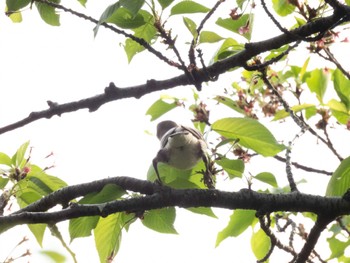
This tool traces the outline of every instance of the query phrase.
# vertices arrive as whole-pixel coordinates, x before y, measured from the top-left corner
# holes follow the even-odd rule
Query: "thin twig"
[[[134,41],[142,46],[151,53],[153,54],[161,60],[167,63],[168,65],[173,66],[175,65],[173,61],[172,61],[166,57],[160,52],[156,50],[148,43],[142,38],[139,38],[135,36],[117,28],[107,23],[103,22],[104,23],[99,23],[99,21],[91,17],[84,14],[65,7],[59,4],[45,0],[33,0],[33,1],[41,3],[46,4],[55,8],[60,9],[64,11],[80,18],[82,18],[93,23],[97,25],[98,24],[118,34],[120,34]]]
[[[330,145],[328,141],[319,135],[318,135],[316,131],[309,126],[304,120],[295,115],[295,114],[288,104],[279,93],[273,86],[268,79],[266,74],[266,70],[261,70],[262,74],[262,79],[267,87],[278,97],[280,101],[286,112],[288,112],[291,117],[296,124],[302,129],[301,132],[303,132],[308,131],[326,145],[340,161],[344,159],[337,153],[337,152],[332,145]]]
[[[221,0],[217,1],[213,8],[209,11],[203,19],[200,24],[196,30],[197,35],[192,40],[189,51],[189,57],[190,65],[191,63],[194,67],[196,64],[195,57],[194,53],[195,47],[197,44],[198,38],[202,29],[203,29],[205,23],[214,13],[220,5],[220,4],[224,2],[226,0]]]
[[[336,150],[333,145],[332,141],[330,140],[329,135],[327,130],[327,126],[326,125],[323,129],[324,133],[326,137],[327,143],[328,146],[341,162],[344,158],[341,156],[340,155]]]
[[[334,173],[327,171],[318,169],[310,167],[300,164],[296,162],[291,162],[291,164],[297,168],[301,169],[307,172],[311,172],[323,174],[327,175],[331,175]],[[279,161],[286,162],[286,158],[277,155],[273,157]]]
[[[262,259],[257,262],[263,262],[267,260],[272,252],[273,252],[273,248],[276,246],[280,249],[285,251],[288,253],[290,253],[295,259],[297,256],[297,254],[292,247],[284,245],[274,234],[271,230],[270,228],[270,224],[271,220],[268,215],[266,215],[267,221],[266,223],[264,219],[265,216],[259,216],[260,227],[270,239],[271,241],[271,246],[269,252],[265,255],[263,259]]]
[[[328,58],[324,57],[325,58],[330,61],[334,63],[339,70],[350,80],[350,73],[344,69],[344,68],[338,61],[331,52],[329,48],[327,47],[325,48],[324,49],[325,53],[327,54]]]
[[[291,192],[298,192],[298,189],[294,179],[291,167],[291,150],[293,142],[291,141],[290,141],[288,146],[286,150],[286,172],[288,181],[290,186]]]
[[[266,5],[265,0],[261,0],[261,3],[264,10],[268,16],[273,22],[281,32],[292,37],[297,40],[303,40],[301,41],[311,42],[316,41],[320,39],[324,36],[325,32],[326,31],[321,32],[317,35],[314,37],[303,37],[297,34],[296,34],[292,31],[290,31],[283,27],[282,26],[279,22],[268,9]]]
[[[298,40],[297,42],[292,45],[288,47],[288,49],[277,56],[263,63],[254,65],[247,65],[249,64],[244,65],[244,68],[249,71],[261,70],[276,62],[280,60],[285,56],[288,55],[289,52],[298,46],[298,45],[302,42]]]

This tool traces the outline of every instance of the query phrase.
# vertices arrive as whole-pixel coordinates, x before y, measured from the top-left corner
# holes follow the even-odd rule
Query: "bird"
[[[153,166],[157,176],[159,183],[162,183],[158,169],[158,163],[160,162],[165,163],[175,168],[182,170],[187,170],[191,169],[202,159],[208,169],[209,162],[209,158],[206,152],[208,147],[201,133],[196,129],[178,124],[170,120],[159,122],[157,128],[157,137],[160,141],[160,149],[153,161]]]

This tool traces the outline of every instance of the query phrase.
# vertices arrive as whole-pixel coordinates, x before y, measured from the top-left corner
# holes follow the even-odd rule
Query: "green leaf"
[[[194,39],[195,38],[197,37],[197,26],[194,21],[189,18],[185,17],[183,17],[183,21],[185,25],[192,35]]]
[[[242,9],[243,9],[243,4],[247,1],[249,0],[236,0],[236,2],[239,8]]]
[[[2,164],[6,165],[10,167],[12,165],[12,161],[10,157],[7,154],[0,152],[0,164]]]
[[[127,0],[121,0],[119,1],[121,5],[122,6],[129,10],[133,15],[134,16],[139,12],[141,8],[144,4],[145,0],[131,0],[133,1]]]
[[[60,26],[59,15],[58,13],[57,15],[55,8],[46,4],[37,2],[35,2],[35,4],[40,15],[43,20],[48,24],[54,26]],[[59,0],[50,0],[55,3],[59,3],[61,1]]]
[[[244,118],[225,118],[219,120],[212,124],[212,129],[217,132],[221,135],[229,139],[239,139],[239,144],[243,146],[253,150],[258,153],[264,156],[273,156],[285,149],[284,145],[278,143],[270,131],[256,120],[252,119]]]
[[[172,7],[171,11],[171,15],[185,14],[194,13],[205,13],[209,11],[210,11],[210,9],[204,6],[193,1],[182,1]]]
[[[217,218],[217,217],[214,213],[212,209],[209,207],[194,207],[190,208],[185,208],[188,210],[194,213],[195,213],[208,216],[213,218]]]
[[[165,102],[163,99],[159,99],[153,103],[147,111],[146,114],[151,116],[151,121],[153,121],[157,119],[166,113],[173,109],[177,107],[177,104],[175,100],[173,101],[175,102],[169,103]]]
[[[6,0],[6,6],[7,4],[8,11],[19,11],[17,10],[21,9],[26,6],[32,1],[30,0]]]
[[[232,179],[235,177],[237,177],[241,178],[244,171],[244,162],[241,160],[232,160],[224,157],[219,160],[216,161],[216,163],[222,167],[228,174],[231,180]]]
[[[254,16],[253,14],[243,14],[238,20],[234,20],[230,18],[222,19],[224,18],[219,18],[216,22],[216,24],[230,31],[240,35],[244,37],[248,40],[250,40],[252,32]]]
[[[66,257],[62,254],[58,253],[57,251],[47,250],[42,250],[38,252],[52,261],[49,262],[62,263],[67,262],[67,261]],[[47,262],[49,261],[44,261]]]
[[[100,192],[92,193],[88,194],[84,197],[77,203],[82,204],[98,204],[107,202],[115,200],[119,198],[127,192],[117,185],[112,184],[108,184]],[[69,230],[71,242],[76,238],[81,237],[86,237],[91,235],[91,231],[95,228],[99,220],[99,216],[95,216],[91,217],[82,217],[69,220]]]
[[[174,223],[176,215],[176,211],[174,207],[169,207],[165,208],[147,211],[144,215],[144,219],[142,220],[142,224],[147,227],[153,230],[161,233],[176,234],[177,234],[177,232],[174,227]]]
[[[256,212],[253,210],[244,210],[238,209],[233,212],[233,213],[230,218],[230,220],[228,224],[223,230],[218,233],[216,241],[216,247],[224,240],[229,237],[236,237],[243,233],[249,226],[253,224],[255,217]]]
[[[292,107],[291,106],[291,110],[295,113],[299,112],[303,110],[307,110],[307,109],[316,111],[316,106],[313,104],[308,104],[304,103],[306,104],[296,105]],[[290,114],[283,109],[276,112],[274,117],[273,120],[274,121],[283,119],[287,117],[290,117]]]
[[[224,39],[224,38],[217,34],[217,33],[209,31],[203,31],[200,33],[199,42],[200,43],[215,43]]]
[[[43,241],[44,235],[47,225],[45,224],[28,224],[28,226],[30,230],[33,234],[37,241],[40,246],[42,247],[42,243]]]
[[[78,203],[83,204],[95,204],[107,202],[115,200],[121,197],[125,194],[126,194],[126,191],[119,186],[114,184],[108,184],[103,187],[103,189],[99,192],[90,193],[83,197]]]
[[[132,29],[137,28],[145,24],[147,22],[143,19],[145,18],[140,14],[133,15],[128,9],[124,8],[118,8],[107,20],[106,18],[106,22],[115,24],[116,25],[121,28],[126,29]]]
[[[322,103],[323,103],[323,98],[328,85],[329,74],[326,70],[322,69],[316,69],[311,72],[310,76],[306,81],[307,84],[311,92],[314,92],[316,95],[318,100]]]
[[[29,141],[26,142],[20,146],[16,152],[12,157],[12,164],[16,167],[23,168],[23,167],[26,162],[26,160],[24,158],[26,152],[29,144]]]
[[[294,11],[295,7],[294,5],[290,4],[288,0],[272,0],[273,5],[273,9],[275,10],[278,15],[282,16],[286,16],[290,14]]]
[[[270,249],[271,245],[271,241],[270,239],[263,230],[259,228],[260,229],[256,232],[253,232],[251,239],[251,247],[254,254],[257,259],[261,259],[266,256]]]
[[[132,17],[135,17],[136,15],[140,10],[144,3],[144,0],[132,0],[134,1],[126,0],[121,0],[107,7],[103,13],[102,14],[96,26],[93,31],[95,36],[97,35],[99,28],[99,27],[102,23],[107,21],[110,17],[115,16],[114,14],[117,13],[119,8],[124,7],[131,13]]]
[[[23,18],[22,20],[22,15],[20,11],[15,11],[11,13],[11,11],[7,14],[8,16],[11,20],[14,23],[18,23],[22,22]]]
[[[90,217],[83,217],[71,219],[69,222],[69,231],[71,242],[76,238],[90,236],[93,229],[95,229],[99,221],[99,216],[94,216]]]
[[[328,184],[326,192],[326,196],[343,196],[345,193],[350,187],[350,157],[348,157],[342,161],[331,177],[331,178]]]
[[[152,43],[150,42],[156,37],[157,31],[153,25],[154,23],[154,17],[150,14],[148,12],[141,10],[140,13],[144,16],[145,20],[147,23],[142,26],[135,29],[134,30],[134,36],[139,38],[142,39],[148,43]],[[124,49],[126,53],[128,58],[128,62],[130,63],[133,57],[138,53],[142,52],[145,48],[136,42],[128,38],[125,42],[125,44]]]
[[[174,0],[158,0],[158,1],[161,6],[163,10],[167,8]]]
[[[39,187],[43,187],[42,189],[46,188],[48,189],[44,192],[50,193],[59,189],[67,186],[67,183],[55,176],[52,176],[47,174],[39,167],[35,165],[30,165],[30,171],[27,175],[26,179],[37,185]]]
[[[85,7],[85,6],[87,2],[87,0],[78,0],[78,1],[81,5]]]
[[[278,187],[278,186],[275,176],[271,173],[267,172],[263,172],[256,175],[254,178],[260,181],[268,184],[274,187]]]
[[[105,218],[100,218],[98,223],[94,231],[95,242],[96,248],[99,254],[100,262],[111,262],[116,255],[119,249],[122,236],[122,229],[125,222],[124,222],[123,218],[122,213],[116,213],[112,214]]]
[[[1,175],[0,177],[0,189],[4,189],[7,184],[9,180],[8,178],[3,178]]]
[[[241,44],[240,44],[235,40],[231,38],[227,38],[222,44],[218,51],[216,53],[212,60],[214,62],[224,59],[233,55],[243,50],[244,48],[245,47]]]
[[[239,113],[243,114],[245,113],[237,104],[237,103],[230,98],[225,96],[218,95],[213,99],[224,105],[234,110]]]
[[[327,260],[327,261],[335,258],[338,258],[344,255],[345,250],[350,244],[350,240],[349,240],[345,242],[338,239],[334,237],[330,237],[332,238],[327,238],[327,242],[329,243],[329,247],[331,251],[331,255]]]
[[[338,69],[336,69],[333,74],[333,79],[335,91],[337,92],[337,94],[341,101],[342,102],[345,104],[347,109],[350,110],[350,89],[349,91],[350,84],[350,80],[346,78],[342,72]]]
[[[333,115],[337,120],[339,122],[342,124],[347,125],[348,122],[350,118],[350,114],[348,110],[347,109],[346,105],[342,102],[337,101],[333,99],[331,99],[327,104],[329,107]]]
[[[204,184],[202,179],[203,175],[197,172],[205,169],[203,161],[200,161],[195,167],[189,170],[183,170],[177,169],[168,165],[164,163],[159,163],[158,168],[161,179],[164,184],[176,189],[193,188],[197,188],[202,189],[206,188]],[[153,165],[150,165],[147,175],[147,180],[154,182],[157,178]]]

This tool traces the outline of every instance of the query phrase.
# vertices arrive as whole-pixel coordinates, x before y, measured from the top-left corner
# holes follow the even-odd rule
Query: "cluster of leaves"
[[[308,70],[309,57],[302,66],[287,65],[282,69],[275,69],[271,66],[266,70],[252,70],[248,67],[264,64],[281,55],[287,55],[290,47],[284,46],[249,62],[246,69],[236,69],[242,76],[242,82],[235,82],[221,94],[209,100],[227,107],[230,115],[239,117],[222,118],[212,122],[205,106],[209,101],[200,101],[198,94],[194,94],[194,103],[188,107],[194,114],[195,126],[203,132],[209,129],[222,139],[212,148],[213,161],[217,171],[224,171],[230,179],[241,178],[246,172],[246,167],[253,156],[273,157],[290,147],[278,142],[271,131],[258,120],[266,116],[277,122],[295,116],[302,122],[317,120],[315,128],[325,131],[329,122],[336,122],[350,130],[350,78],[340,69],[319,68]],[[214,25],[229,31],[229,36],[223,37],[215,31],[199,30],[204,24],[204,19],[198,23],[193,17],[197,14],[208,15],[213,10],[194,1],[182,1],[166,0],[150,1],[138,0],[134,1],[120,0],[106,8],[98,21],[94,30],[95,36],[102,25],[112,24],[129,36],[125,41],[124,48],[129,61],[137,54],[160,42],[176,53],[178,61],[171,61],[162,56],[171,65],[183,69],[184,63],[177,49],[177,38],[172,36],[172,31],[165,28],[165,22],[182,16],[183,26],[189,31],[193,48],[205,43],[217,44],[217,49],[209,63],[214,63],[234,55],[245,48],[244,44],[251,40],[254,21],[254,4],[247,1],[237,1],[237,7],[229,13],[227,18],[217,17]],[[174,226],[176,215],[176,208],[164,208],[156,210],[127,213],[116,213],[105,218],[95,217],[85,217],[70,220],[69,231],[71,239],[90,236],[93,232],[101,262],[112,259],[119,250],[123,229],[127,230],[138,217],[146,227],[162,233],[176,233]],[[11,159],[5,154],[0,154],[0,163],[7,166],[0,181],[1,190],[8,186],[8,182],[12,183],[9,196],[15,197],[21,208],[64,186],[64,182],[55,177],[47,175],[43,169],[30,164],[24,157],[29,143],[25,143]],[[258,260],[268,255],[274,245],[271,236],[263,222],[258,220],[254,210],[235,210],[232,215],[227,226],[217,235],[216,246],[228,237],[237,237],[250,227],[253,229],[251,243],[253,251]],[[165,184],[174,188],[205,188],[200,171],[204,169],[204,163],[200,163],[190,171],[180,171],[163,164],[159,165],[159,171]],[[295,1],[273,0],[273,9],[281,17],[289,16],[298,11],[293,27],[298,27],[320,16],[326,9],[325,4],[313,8],[308,4]],[[75,202],[79,204],[97,204],[119,199],[125,199],[135,196],[114,185],[107,185],[102,191],[90,194]],[[338,158],[342,161],[330,180],[326,195],[331,196],[342,196],[350,186],[348,169],[349,159]],[[173,97],[162,97],[149,107],[146,114],[151,116],[152,121],[184,104],[181,99]],[[329,259],[341,256],[349,244],[338,239],[339,235],[343,233],[349,219],[345,217],[330,228],[333,235],[328,240],[332,253]],[[336,62],[329,54],[329,46],[339,40],[336,32],[330,31],[323,38],[308,45],[311,53],[320,54],[324,51],[332,63]],[[52,25],[59,25],[59,16],[55,11],[55,6],[41,0],[34,2],[43,20]],[[288,187],[279,186],[275,177],[271,172],[262,170],[251,178],[267,184],[272,188],[265,191],[273,193],[290,191]],[[20,10],[32,3],[28,0],[13,1],[7,0],[8,15],[15,21],[21,21]],[[278,229],[282,217],[293,226],[293,215],[289,213],[273,214],[267,227]],[[47,225],[28,225],[40,244]],[[214,217],[216,216],[210,208],[190,208],[192,212]],[[338,97],[325,102],[326,89],[332,89]],[[308,92],[316,95],[317,103],[311,102],[301,95]],[[147,176],[152,182],[157,177],[151,166]],[[295,100],[287,103],[281,98],[286,94],[291,95]],[[263,74],[267,74],[272,90],[263,78]],[[331,143],[328,137],[324,142],[330,147]],[[306,123],[302,128],[314,129]],[[300,236],[305,239],[303,231],[299,229]],[[285,250],[294,256],[292,246],[291,250]],[[286,157],[285,162],[290,166],[290,161]],[[58,5],[59,0],[50,2]],[[83,6],[87,1],[79,1]],[[314,216],[304,215],[314,220]],[[349,260],[344,256],[339,260]]]

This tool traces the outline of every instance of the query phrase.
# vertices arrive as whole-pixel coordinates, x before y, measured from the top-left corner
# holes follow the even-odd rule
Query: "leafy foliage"
[[[291,162],[290,153],[298,138],[308,131],[324,144],[340,162],[327,185],[326,196],[343,196],[349,189],[350,157],[343,159],[334,147],[327,132],[329,125],[345,130],[350,128],[350,77],[330,52],[330,47],[335,43],[349,40],[339,40],[340,33],[335,29],[346,20],[345,16],[317,36],[315,30],[308,35],[297,35],[300,26],[317,21],[330,11],[330,7],[324,3],[313,6],[309,3],[281,0],[272,0],[272,11],[267,11],[269,7],[262,1],[265,12],[286,37],[295,40],[281,45],[278,37],[273,41],[259,42],[260,54],[249,56],[248,52],[255,52],[253,39],[256,15],[254,2],[244,0],[236,0],[236,7],[222,16],[214,13],[222,1],[218,1],[212,9],[197,1],[160,0],[156,1],[134,0],[119,0],[106,7],[98,20],[79,14],[84,18],[97,24],[93,30],[95,37],[102,25],[126,37],[122,45],[129,62],[137,55],[146,50],[167,64],[180,70],[187,82],[194,85],[198,91],[193,91],[193,98],[180,98],[172,96],[163,96],[152,103],[146,113],[154,121],[181,107],[192,113],[194,126],[210,139],[210,159],[208,165],[201,161],[192,170],[179,170],[163,163],[158,165],[160,176],[164,185],[177,189],[207,189],[203,178],[208,169],[215,180],[220,181],[219,174],[229,181],[246,180],[248,189],[256,185],[262,191],[274,194],[288,192],[290,187],[280,186],[275,175],[264,167],[255,167],[254,174],[251,170],[253,159],[273,157],[284,162],[290,186],[293,182],[291,164],[307,171],[325,173],[320,170]],[[101,262],[112,261],[120,247],[123,233],[137,221],[141,221],[143,226],[160,233],[177,234],[174,224],[177,215],[174,206],[146,211],[135,211],[117,212],[105,217],[95,216],[74,218],[69,221],[70,242],[83,237],[94,236],[96,248]],[[57,177],[47,174],[47,170],[31,163],[29,141],[20,146],[12,158],[5,153],[0,153],[1,174],[0,179],[1,199],[1,215],[6,206],[15,199],[20,210],[66,186],[65,182]],[[293,238],[297,235],[303,240],[308,240],[302,224],[297,225],[294,214],[283,211],[274,214],[262,209],[262,215],[252,210],[237,209],[233,212],[226,227],[218,233],[215,245],[219,246],[225,239],[238,237],[251,229],[251,250],[258,260],[269,256],[277,242],[275,236],[268,231],[285,232],[287,228],[291,228],[288,245],[281,248],[294,256]],[[59,0],[50,1],[6,0],[6,12],[14,22],[22,21],[21,11],[33,6],[37,9],[42,20],[52,26],[60,26],[59,8],[78,16],[80,15],[59,5]],[[126,191],[115,185],[106,185],[103,189],[86,195],[78,200],[70,200],[78,206],[96,206],[102,211],[110,202],[144,197],[145,195]],[[340,234],[348,233],[349,217],[344,216],[335,221],[329,230],[332,235],[327,240],[331,253],[328,260],[337,258],[340,262],[348,262],[349,258],[343,255],[350,242],[339,239]],[[202,82],[217,80],[223,67],[235,80],[217,91],[214,96],[204,99],[200,93]],[[284,122],[297,126],[301,134],[294,133],[295,140],[284,134],[283,143],[276,139],[273,124]],[[287,56],[293,56],[299,41],[305,41],[310,54],[297,65],[290,64]],[[28,224],[29,229],[42,247],[47,224]],[[210,207],[190,207],[188,211],[216,218],[216,214]],[[322,64],[312,69],[308,68],[316,55],[336,65],[334,69]],[[157,179],[155,169],[151,165],[146,175],[148,180],[153,182]],[[46,255],[58,262],[66,260],[51,251],[45,251]],[[294,23],[286,27],[277,21],[281,16]],[[305,214],[299,215],[314,222],[319,216]],[[204,58],[202,50],[208,46],[209,55],[210,59]],[[0,225],[0,233],[7,230],[8,226]],[[239,63],[225,64],[235,59],[242,59]],[[344,6],[335,13],[350,11]],[[170,23],[178,24],[178,28],[167,28]],[[82,6],[86,6],[87,0],[77,0]],[[333,8],[337,8],[333,1],[325,1]],[[266,219],[266,223],[258,222],[257,217]],[[324,137],[317,135],[322,130]],[[318,100],[312,100],[310,93]],[[279,156],[285,152],[285,158]],[[207,19],[212,22],[209,27]]]

